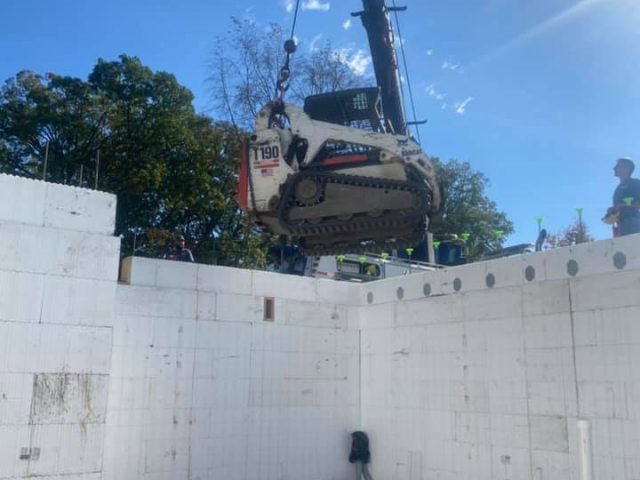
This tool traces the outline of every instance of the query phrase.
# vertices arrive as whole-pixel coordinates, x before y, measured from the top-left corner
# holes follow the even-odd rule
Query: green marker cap
[[[405,249],[408,255],[411,256],[414,251],[414,249],[412,248],[407,248]]]
[[[438,249],[441,242],[439,241],[434,241],[432,242],[434,249],[438,250],[436,249]]]
[[[360,263],[365,263],[366,261],[366,257],[364,256],[360,256],[359,259]]]
[[[461,237],[465,242],[468,241],[469,237],[470,237],[470,233],[465,232],[461,234]]]
[[[390,254],[386,252],[382,252],[381,255],[382,258],[385,262],[388,259],[389,255]]]

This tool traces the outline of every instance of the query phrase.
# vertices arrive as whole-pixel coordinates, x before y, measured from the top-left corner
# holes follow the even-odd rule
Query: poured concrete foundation
[[[137,479],[343,480],[355,478],[355,468],[347,462],[351,431],[365,429],[371,440],[373,479],[421,480],[496,479],[504,480],[593,479],[640,480],[640,237],[634,236],[359,285],[226,268],[138,258],[125,259],[118,284],[119,240],[113,237],[115,197],[102,193],[0,175],[0,352],[0,479],[41,478],[60,480]]]

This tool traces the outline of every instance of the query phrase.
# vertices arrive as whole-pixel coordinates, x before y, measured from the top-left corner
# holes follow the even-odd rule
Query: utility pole
[[[43,176],[42,178],[45,182],[46,180],[47,166],[48,162],[49,148],[49,142],[47,141],[45,149],[45,154],[44,163]]]
[[[96,170],[95,181],[95,185],[94,189],[97,190],[98,188],[99,171],[100,161],[100,151],[98,148],[96,158]]]

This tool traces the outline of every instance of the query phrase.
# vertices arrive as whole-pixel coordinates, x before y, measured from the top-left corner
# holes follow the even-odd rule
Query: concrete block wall
[[[53,480],[155,479],[352,479],[354,470],[346,461],[351,431],[364,428],[371,436],[373,478],[418,480],[479,479],[580,479],[578,421],[587,421],[591,432],[593,479],[640,480],[640,238],[636,236],[359,285],[133,257],[123,262],[123,284],[116,285],[120,242],[112,236],[115,217],[115,197],[102,193],[0,175],[0,360],[0,480],[38,477]],[[273,321],[265,318],[265,299],[273,300]]]
[[[191,479],[260,480],[279,479],[340,480],[354,477],[353,466],[347,462],[351,432],[359,426],[359,286],[320,280],[226,268],[129,257],[123,264],[123,283],[118,287],[107,426],[104,479]],[[265,299],[274,299],[273,321],[265,321]]]
[[[580,479],[577,421],[586,420],[591,428],[593,479],[638,480],[640,469],[640,235],[437,271],[362,285],[362,367],[361,412],[363,428],[371,435],[373,478],[405,479],[550,480]]]
[[[33,478],[80,480],[97,480],[101,478],[103,447],[111,354],[111,330],[115,314],[115,293],[119,253],[119,240],[112,237],[115,215],[115,197],[104,193],[52,184],[5,175],[0,175],[0,312],[0,479]]]

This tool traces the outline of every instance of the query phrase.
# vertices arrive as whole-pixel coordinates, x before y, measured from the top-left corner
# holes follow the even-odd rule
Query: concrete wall
[[[111,352],[111,342],[120,241],[112,237],[115,215],[115,197],[111,195],[4,175],[0,175],[0,336],[0,479],[35,477],[51,479],[92,480],[101,478],[102,458]]]
[[[320,480],[353,478],[353,467],[347,463],[351,431],[362,428],[371,435],[373,478],[403,480],[521,480],[580,479],[578,421],[587,421],[591,431],[593,479],[639,480],[640,474],[640,238],[636,236],[360,285],[157,260],[130,258],[123,263],[123,284],[116,284],[120,242],[114,237],[115,198],[107,194],[0,175],[0,438],[0,480],[37,477],[57,480],[166,479]],[[274,300],[273,322],[264,318],[266,298]]]
[[[123,273],[126,284],[118,286],[112,369],[108,411],[104,479],[235,479],[258,480],[280,479],[339,480],[353,477],[353,468],[347,461],[351,433],[359,425],[359,336],[357,320],[360,287],[336,282],[168,261],[126,258]],[[264,298],[274,299],[274,322],[265,321]]]
[[[587,419],[591,428],[593,456],[593,479],[637,480],[640,476],[640,255],[640,237],[636,236],[443,270],[365,285],[362,290],[362,413],[362,424],[371,436],[374,478],[415,480],[506,479],[560,480],[579,479],[577,419]]]

